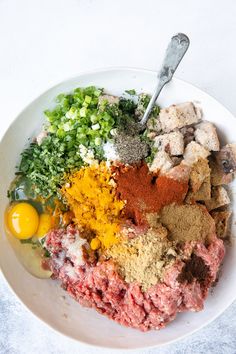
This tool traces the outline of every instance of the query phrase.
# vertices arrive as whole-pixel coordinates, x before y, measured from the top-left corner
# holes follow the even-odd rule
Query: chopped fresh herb
[[[155,155],[158,151],[158,150],[157,148],[152,146],[151,148],[151,152],[150,155],[144,160],[149,164],[151,164],[153,162]]]
[[[145,109],[146,109],[150,101],[151,97],[149,95],[145,94],[141,94],[139,97],[139,105],[140,105]]]
[[[156,105],[156,106],[153,107],[152,112],[152,117],[157,117],[159,115],[160,111],[160,107]]]
[[[33,242],[31,238],[29,239],[22,239],[19,241],[23,244],[32,244],[32,242]]]
[[[51,256],[49,251],[48,250],[44,250],[44,257],[49,258]]]
[[[153,160],[155,156],[155,155],[158,150],[155,146],[154,148],[154,141],[150,139],[147,135],[148,131],[146,129],[141,136],[141,140],[147,143],[150,148],[150,153],[145,159],[145,161],[149,164],[150,162],[151,164]]]
[[[119,102],[119,108],[122,112],[124,114],[133,115],[135,114],[135,110],[137,107],[137,103],[136,103],[131,99],[129,99],[121,98]]]
[[[136,91],[133,89],[129,89],[131,90],[126,90],[125,93],[130,94],[128,95],[135,96],[136,95]]]
[[[35,241],[31,238],[27,239],[22,239],[19,241],[23,244],[30,244],[36,247],[40,245],[39,241]]]
[[[144,113],[150,101],[151,97],[150,95],[142,93],[143,94],[140,94],[138,98],[137,111],[139,116],[142,116]],[[156,105],[155,105],[152,110],[152,112],[150,116],[150,118],[152,117],[156,117],[158,116],[160,111],[160,107]]]
[[[39,248],[46,252],[44,253],[45,257],[49,257],[50,255],[50,254],[46,249],[42,248],[45,241],[45,238],[36,240],[33,238],[29,238],[31,239],[22,239],[20,240],[21,244],[28,244],[32,245],[32,249],[34,250],[38,248]],[[45,255],[46,253],[47,255]]]
[[[64,180],[64,174],[72,168],[80,167],[82,165],[82,161],[80,157],[77,153],[78,145],[77,148],[69,145],[69,142],[62,142],[62,139],[55,138],[53,135],[50,135],[43,140],[41,146],[36,143],[32,143],[29,148],[22,153],[22,158],[19,169],[24,175],[27,175],[33,185],[34,190],[36,195],[40,195],[46,198],[50,197],[56,193],[58,188]]]
[[[44,245],[45,241],[45,237],[43,238],[41,238],[40,241],[41,245]]]

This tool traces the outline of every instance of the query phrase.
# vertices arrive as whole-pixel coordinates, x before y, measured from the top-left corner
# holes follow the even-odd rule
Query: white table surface
[[[186,32],[191,40],[191,46],[187,55],[178,70],[177,77],[192,83],[212,95],[236,115],[236,51],[235,47],[236,27],[236,0],[135,0],[17,0],[0,0],[0,135],[2,135],[17,113],[36,96],[50,86],[81,71],[110,66],[125,66],[146,68],[155,70],[161,62],[162,54],[171,35],[177,32]],[[13,294],[0,273],[0,353],[18,354],[57,353],[104,353],[104,351],[83,346],[56,333],[40,322],[22,306],[18,299]],[[178,354],[182,353],[195,354],[206,353],[227,354],[236,353],[236,302],[228,310],[210,325],[186,339],[160,349],[149,350],[144,353]]]

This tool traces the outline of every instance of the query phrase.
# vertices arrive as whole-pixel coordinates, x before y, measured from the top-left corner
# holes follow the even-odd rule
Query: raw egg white
[[[36,232],[38,228],[39,222],[39,216],[35,208],[31,204],[24,202],[19,203],[11,206],[7,213],[7,225],[9,230],[16,238],[21,239],[27,239],[32,237]]]

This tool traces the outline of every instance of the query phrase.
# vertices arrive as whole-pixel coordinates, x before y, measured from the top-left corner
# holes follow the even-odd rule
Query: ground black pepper
[[[142,160],[149,155],[149,146],[138,137],[140,136],[134,136],[121,132],[115,138],[115,148],[117,152],[121,162],[125,164],[129,164],[136,163]]]
[[[131,164],[136,163],[146,158],[150,152],[150,148],[148,144],[140,139],[140,135],[141,129],[140,131],[140,126],[138,122],[134,120],[127,119],[117,130],[114,140],[115,149],[118,155],[121,162],[125,164]]]

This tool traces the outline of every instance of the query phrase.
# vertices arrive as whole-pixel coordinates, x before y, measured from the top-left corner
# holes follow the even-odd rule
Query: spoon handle
[[[182,59],[186,52],[188,48],[190,43],[189,39],[186,35],[182,33],[178,33],[178,34],[172,37],[166,51],[164,60],[160,71],[158,75],[158,82],[154,92],[148,105],[143,117],[140,122],[141,126],[143,126],[146,124],[152,109],[162,89],[165,85],[167,83],[172,79],[173,75]]]

